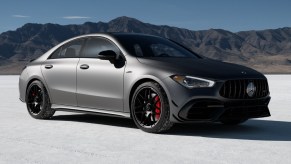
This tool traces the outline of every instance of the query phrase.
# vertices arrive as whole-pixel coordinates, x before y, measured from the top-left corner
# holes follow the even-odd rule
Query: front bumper
[[[270,116],[270,112],[268,106],[271,98],[268,93],[266,96],[258,98],[237,98],[239,97],[231,98],[225,98],[220,95],[220,91],[225,81],[217,81],[213,87],[209,88],[202,88],[190,89],[186,88],[175,82],[171,79],[167,79],[164,81],[167,86],[171,88],[169,91],[169,96],[170,107],[171,113],[170,120],[175,123],[204,121],[209,122],[214,122],[219,121],[223,119],[246,119],[253,118],[266,117]]]
[[[191,101],[181,108],[176,118],[177,119],[182,122],[193,121],[211,121],[213,122],[225,119],[247,119],[252,118],[267,117],[271,115],[269,111],[268,106],[270,99],[269,95],[268,97],[259,99],[249,100],[229,100],[207,99],[196,99]]]

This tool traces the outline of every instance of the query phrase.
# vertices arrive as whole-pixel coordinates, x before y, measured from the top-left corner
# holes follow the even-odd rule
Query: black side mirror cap
[[[116,60],[117,56],[117,55],[114,51],[110,50],[105,50],[107,51],[102,51],[98,54],[98,58],[102,60],[108,60],[112,61]]]

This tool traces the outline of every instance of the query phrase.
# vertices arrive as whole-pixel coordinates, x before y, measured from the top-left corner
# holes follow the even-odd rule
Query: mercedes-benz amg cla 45
[[[107,34],[93,34],[76,37],[59,44],[38,58],[32,61],[25,67],[20,76],[19,83],[20,99],[25,102],[29,113],[35,119],[50,119],[58,110],[124,117],[133,119],[137,127],[146,132],[157,133],[166,131],[172,127],[174,123],[184,123],[200,121],[213,122],[220,122],[226,124],[239,124],[249,119],[270,116],[268,105],[270,99],[267,79],[264,75],[252,69],[242,66],[208,59],[193,52],[176,42],[160,37],[140,34],[111,33]]]

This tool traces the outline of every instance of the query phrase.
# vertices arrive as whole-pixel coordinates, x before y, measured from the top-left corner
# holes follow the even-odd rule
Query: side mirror
[[[107,60],[112,61],[116,60],[117,56],[117,55],[114,51],[110,50],[105,50],[107,51],[102,51],[98,54],[98,58],[102,60]]]

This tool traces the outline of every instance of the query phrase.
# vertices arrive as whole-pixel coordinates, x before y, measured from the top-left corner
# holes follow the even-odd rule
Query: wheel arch
[[[25,89],[25,101],[27,101],[27,96],[26,98],[27,92],[27,90],[30,84],[35,81],[40,81],[43,85],[48,94],[49,94],[46,84],[40,79],[42,78],[36,77],[32,77],[28,82]]]
[[[131,114],[131,101],[134,93],[138,86],[142,84],[142,83],[149,82],[154,82],[160,85],[163,90],[166,94],[169,104],[170,102],[170,96],[168,91],[166,87],[162,81],[157,78],[153,77],[145,77],[141,78],[136,81],[135,82],[132,86],[130,90],[130,91],[128,99],[129,111]]]

